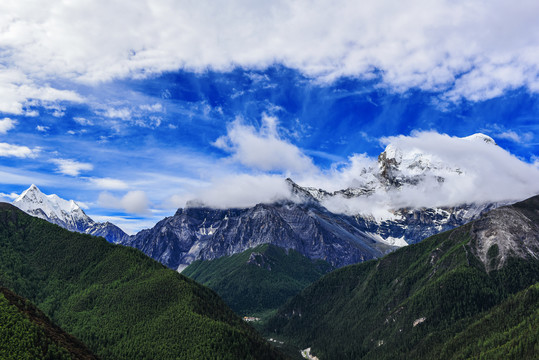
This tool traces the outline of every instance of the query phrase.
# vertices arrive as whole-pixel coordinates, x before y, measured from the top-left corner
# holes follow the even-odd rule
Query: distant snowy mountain
[[[13,205],[33,216],[41,218],[71,231],[90,234],[96,236],[102,236],[110,242],[119,242],[128,236],[128,235],[115,225],[108,222],[104,223],[97,223],[84,213],[84,212],[76,202],[72,200],[65,200],[54,194],[50,195],[46,195],[41,192],[38,187],[33,184],[12,202]]]

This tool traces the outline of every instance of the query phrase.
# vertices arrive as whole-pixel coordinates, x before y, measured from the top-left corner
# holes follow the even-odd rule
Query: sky
[[[518,182],[513,199],[538,191],[539,145],[539,5],[537,1],[361,1],[205,1],[139,0],[57,1],[4,0],[0,4],[0,197],[7,202],[34,183],[45,193],[76,200],[95,221],[112,221],[130,233],[149,227],[195,198],[219,207],[242,207],[287,196],[283,178],[290,177],[305,186],[346,187],[354,180],[354,172],[371,165],[390,142],[422,144],[432,151],[441,143],[450,159],[459,138],[480,132],[491,136],[501,148],[495,156],[489,153],[470,165],[488,163],[477,171],[486,190],[504,189],[504,195]],[[475,193],[459,186],[450,202]]]

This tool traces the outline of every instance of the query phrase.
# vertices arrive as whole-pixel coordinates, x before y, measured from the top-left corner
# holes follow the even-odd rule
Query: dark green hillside
[[[275,309],[282,305],[291,297],[332,269],[330,264],[321,260],[313,261],[293,250],[288,251],[273,245],[265,244],[241,253],[209,261],[195,261],[181,273],[216,291],[230,307],[240,315],[249,315]]]
[[[98,359],[81,342],[51,322],[43,313],[27,300],[17,295],[6,288],[0,287],[0,359],[14,359],[21,360],[26,359],[30,360],[37,359]]]
[[[45,312],[54,322],[83,341],[98,356],[105,359],[268,359],[280,357],[255,331],[234,314],[214,292],[148,258],[138,250],[110,244],[105,239],[70,232],[44,221],[27,215],[7,203],[0,206],[0,284],[29,299]]]
[[[441,351],[441,359],[451,358],[456,359],[477,358],[482,357],[486,359],[535,359],[539,353],[539,284],[535,284],[511,297],[482,316],[461,332],[445,343]],[[470,339],[474,339],[473,343]]]
[[[525,358],[537,345],[537,311],[524,311],[528,304],[537,310],[536,285],[520,295],[511,297],[516,293],[536,284],[539,279],[539,224],[537,220],[539,205],[536,197],[525,202],[492,211],[478,220],[462,227],[429,238],[420,243],[403,248],[381,259],[339,269],[325,276],[295,297],[270,320],[267,329],[271,336],[279,337],[302,348],[312,347],[312,352],[322,359],[457,359],[473,356],[488,358]],[[508,342],[508,332],[518,338],[516,343]],[[522,346],[522,352],[513,351],[513,346]],[[519,310],[511,312],[511,306],[516,306]],[[531,327],[532,331],[525,331],[525,327]],[[484,329],[483,335],[478,329]]]

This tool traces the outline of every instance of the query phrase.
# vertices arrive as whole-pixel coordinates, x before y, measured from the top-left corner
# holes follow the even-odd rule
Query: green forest
[[[241,253],[208,261],[195,261],[181,273],[212,289],[237,313],[241,315],[259,315],[276,309],[283,304],[290,298],[331,270],[333,266],[322,260],[311,260],[294,250],[286,250],[270,244],[265,244]]]
[[[39,359],[51,360],[56,359],[60,360],[79,359],[96,359],[83,344],[61,330],[27,300],[18,296],[5,288],[0,288],[0,359],[34,360]]]

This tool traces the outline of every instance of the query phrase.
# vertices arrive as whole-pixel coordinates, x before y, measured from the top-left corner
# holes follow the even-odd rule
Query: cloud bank
[[[435,132],[415,132],[408,136],[395,136],[380,139],[381,144],[386,146],[386,153],[398,162],[401,177],[415,177],[421,180],[417,185],[405,184],[398,188],[386,186],[380,172],[380,164],[377,159],[362,155],[351,156],[347,162],[334,164],[329,170],[315,169],[296,173],[294,180],[303,186],[326,190],[331,192],[351,188],[363,188],[375,190],[372,195],[353,198],[336,196],[323,200],[322,204],[332,211],[350,214],[365,213],[384,218],[391,217],[391,211],[395,209],[462,205],[462,204],[517,201],[539,194],[539,168],[535,165],[523,162],[496,144],[488,136],[478,135],[461,138]],[[196,191],[198,201],[193,203],[219,208],[253,206],[258,203],[268,203],[286,199],[296,201],[285,181],[285,173],[270,175],[269,174],[231,175],[223,179],[215,179],[211,184]],[[266,135],[237,123],[232,126],[245,130],[252,139],[245,141],[255,144],[259,141],[265,141]],[[302,153],[301,149],[287,143],[286,150],[293,154]],[[260,169],[262,157],[251,165],[256,170]],[[235,152],[233,158],[247,165],[242,157]],[[288,158],[283,153],[278,158]],[[228,140],[231,140],[229,128]]]
[[[81,96],[68,89],[58,89],[47,84],[48,80],[59,78],[80,82],[93,83],[126,77],[142,77],[162,72],[182,69],[201,71],[208,69],[227,71],[236,66],[259,69],[278,63],[297,70],[321,81],[330,81],[340,76],[368,78],[380,76],[385,85],[396,91],[418,88],[428,91],[441,91],[451,102],[460,99],[481,100],[498,96],[507,90],[524,87],[533,92],[539,91],[539,2],[531,0],[522,0],[517,3],[506,0],[481,1],[415,0],[399,3],[390,0],[342,1],[338,4],[323,0],[248,2],[236,0],[208,5],[190,1],[142,0],[103,2],[70,2],[52,0],[43,5],[30,0],[2,1],[0,8],[2,62],[5,66],[0,69],[0,112],[23,114],[27,99],[81,101]]]

